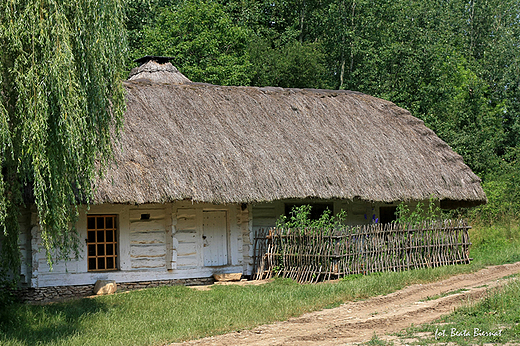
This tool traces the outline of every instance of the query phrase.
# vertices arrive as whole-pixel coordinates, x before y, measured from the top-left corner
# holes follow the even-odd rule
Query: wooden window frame
[[[97,272],[114,271],[118,270],[118,224],[118,215],[112,214],[92,214],[87,216],[87,268],[88,272]]]

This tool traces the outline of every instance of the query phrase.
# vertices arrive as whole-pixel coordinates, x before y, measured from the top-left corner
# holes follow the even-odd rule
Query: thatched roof
[[[146,57],[136,60],[136,62],[143,62],[140,66],[132,69],[130,73],[129,80],[136,80],[143,79],[161,83],[180,84],[191,83],[191,81],[181,73],[171,64],[166,61],[170,58],[164,57],[162,59],[166,60],[165,63],[160,63],[155,60],[145,59],[154,57]]]
[[[133,79],[125,82],[127,93],[127,109],[121,142],[115,145],[116,164],[97,185],[96,203],[157,203],[186,199],[203,202],[232,203],[256,202],[290,198],[357,199],[386,202],[428,199],[431,195],[456,205],[476,205],[487,201],[479,179],[463,162],[462,158],[418,119],[393,103],[357,92],[347,91],[220,86],[186,82],[179,84],[167,78],[161,81],[134,73]],[[162,69],[171,69],[168,63]]]

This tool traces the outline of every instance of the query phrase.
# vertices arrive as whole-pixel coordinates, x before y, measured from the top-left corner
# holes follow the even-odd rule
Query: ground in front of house
[[[201,339],[183,343],[187,345],[352,345],[363,343],[376,344],[385,344],[389,342],[396,346],[408,344],[421,344],[421,338],[432,338],[433,332],[419,332],[406,337],[391,335],[412,326],[431,322],[442,316],[450,313],[469,300],[485,296],[489,289],[503,285],[509,281],[508,276],[520,273],[520,262],[516,263],[489,267],[474,273],[457,275],[439,282],[412,285],[388,295],[347,303],[335,308],[309,313],[297,318],[292,318],[287,321],[260,326],[254,329]],[[444,336],[438,336],[443,345],[450,344],[450,331],[449,327]],[[473,326],[467,326],[468,333],[474,334]],[[498,330],[481,331],[488,333],[498,332]],[[462,329],[454,332],[463,333]]]

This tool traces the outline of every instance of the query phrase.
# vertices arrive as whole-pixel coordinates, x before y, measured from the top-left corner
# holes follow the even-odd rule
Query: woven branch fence
[[[257,231],[254,238],[254,248],[252,277],[257,280],[270,278],[275,275],[291,278],[301,283],[309,283],[325,280],[334,279],[353,274],[389,271],[398,271],[428,267],[435,267],[454,264],[470,264],[469,251],[471,244],[468,231],[471,227],[461,220],[446,220],[441,222],[427,223],[420,226],[397,224],[376,224],[344,228],[327,233],[323,230],[309,229],[274,229]]]

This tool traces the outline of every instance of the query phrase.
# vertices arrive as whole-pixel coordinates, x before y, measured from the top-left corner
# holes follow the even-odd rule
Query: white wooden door
[[[226,211],[203,211],[203,242],[204,246],[203,250],[204,262],[204,266],[220,266],[228,264],[227,228],[227,218]]]

